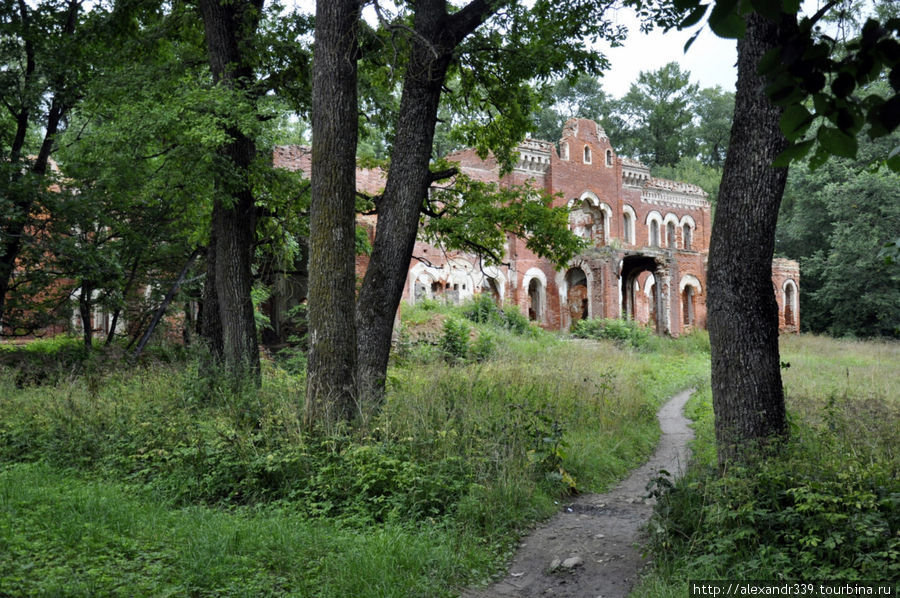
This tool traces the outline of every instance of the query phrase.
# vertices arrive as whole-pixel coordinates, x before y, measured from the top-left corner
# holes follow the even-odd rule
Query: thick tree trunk
[[[202,369],[209,372],[222,360],[224,348],[221,321],[219,316],[216,286],[216,271],[217,233],[215,227],[211,225],[210,237],[206,255],[206,267],[199,318],[199,332],[205,344],[208,355],[209,363],[205,363]],[[216,203],[213,207],[212,222],[215,222],[220,206]]]
[[[439,0],[424,0],[417,3],[413,26],[417,34],[410,40],[411,50],[403,88],[397,127],[385,191],[378,207],[378,221],[372,253],[357,303],[358,349],[359,358],[357,381],[360,397],[367,402],[379,402],[383,394],[394,319],[401,299],[419,223],[420,211],[432,180],[429,168],[439,101],[454,48],[495,10],[487,2],[473,1],[463,10],[452,15],[446,14],[446,3]]]
[[[356,412],[355,370],[357,357],[355,309],[355,183],[357,136],[357,77],[359,0],[318,0],[316,12],[315,47],[313,67],[311,194],[310,218],[308,311],[310,348],[309,352],[305,419],[309,428],[318,423],[352,419]]]
[[[778,44],[780,26],[753,13],[748,19],[746,36],[738,44],[738,78],[730,146],[725,163],[710,244],[708,272],[708,325],[712,350],[712,387],[716,434],[720,465],[750,456],[769,441],[786,433],[787,428],[779,359],[777,306],[772,284],[771,269],[777,217],[787,175],[787,168],[771,168],[772,160],[788,146],[779,126],[782,109],[771,104],[764,90],[766,82],[755,70],[764,53]]]
[[[226,169],[218,185],[211,227],[210,256],[206,284],[213,285],[209,292],[204,292],[205,318],[218,317],[218,328],[213,324],[203,329],[213,334],[209,338],[212,356],[237,380],[249,378],[259,381],[259,361],[254,314],[251,296],[252,278],[251,267],[255,242],[256,210],[248,174],[256,151],[254,140],[236,128],[229,128],[228,133],[232,141],[220,151]],[[238,0],[228,3],[217,0],[201,0],[200,5],[205,31],[211,69],[217,82],[233,89],[244,90],[255,80],[253,70],[245,53],[256,32],[263,0],[254,1]],[[210,267],[214,270],[210,278]]]

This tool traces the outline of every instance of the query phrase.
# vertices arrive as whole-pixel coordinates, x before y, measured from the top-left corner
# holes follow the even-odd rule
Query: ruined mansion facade
[[[426,299],[461,302],[481,293],[490,293],[498,303],[516,306],[533,321],[547,329],[567,330],[580,318],[631,318],[654,327],[660,333],[675,335],[706,326],[706,272],[712,213],[706,193],[694,185],[652,177],[648,166],[616,155],[604,130],[590,119],[574,119],[567,122],[558,145],[546,141],[526,140],[519,148],[519,160],[512,172],[501,177],[498,164],[491,158],[481,159],[474,150],[459,151],[449,157],[467,177],[504,186],[529,184],[561,197],[556,204],[569,207],[569,228],[588,243],[588,248],[560,269],[530,252],[522,238],[508,235],[503,266],[485,266],[473,255],[449,251],[417,241],[404,290],[404,300],[413,303]],[[773,290],[779,307],[779,326],[782,331],[799,331],[799,267],[795,261],[775,259],[772,270]],[[309,151],[295,147],[276,148],[275,165],[309,172]],[[375,194],[383,188],[383,173],[360,168],[356,177],[359,191]],[[364,271],[366,259],[358,259],[358,273]]]

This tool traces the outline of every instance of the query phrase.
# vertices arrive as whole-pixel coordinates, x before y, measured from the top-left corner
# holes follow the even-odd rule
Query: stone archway
[[[653,279],[649,291],[648,295],[651,303],[649,307],[650,319],[656,331],[661,334],[670,332],[668,290],[670,277],[667,263],[656,255],[639,253],[625,256],[622,261],[620,274],[622,295],[621,299],[622,311],[622,317],[628,319],[636,319],[638,301],[634,293],[641,292],[636,283],[640,275],[645,272],[651,272]]]

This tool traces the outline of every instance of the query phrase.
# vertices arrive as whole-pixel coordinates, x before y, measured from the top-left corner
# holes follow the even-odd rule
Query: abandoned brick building
[[[572,119],[566,123],[558,147],[549,141],[527,140],[519,147],[519,161],[512,172],[500,178],[497,162],[480,158],[474,150],[464,150],[448,156],[466,175],[481,181],[509,185],[531,184],[561,195],[569,210],[570,229],[589,242],[589,248],[561,269],[526,249],[525,240],[509,235],[504,266],[483,266],[473,255],[446,251],[419,241],[415,246],[403,298],[412,303],[428,298],[460,302],[487,291],[500,303],[515,305],[532,320],[546,328],[566,330],[579,318],[631,318],[653,326],[661,333],[676,335],[706,325],[706,269],[712,216],[706,192],[694,185],[652,177],[648,167],[634,160],[617,157],[604,130],[590,119]],[[799,331],[799,266],[794,260],[773,260],[773,288],[779,308],[779,323],[781,331]],[[276,148],[275,165],[310,172],[309,150],[294,146]],[[360,168],[356,183],[361,192],[378,193],[383,186],[383,173]],[[360,272],[365,269],[365,259],[357,261]]]

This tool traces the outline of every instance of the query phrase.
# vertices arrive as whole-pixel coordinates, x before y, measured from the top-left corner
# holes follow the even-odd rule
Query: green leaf
[[[714,33],[720,37],[734,39],[743,37],[746,29],[746,24],[743,19],[738,13],[736,9],[737,3],[731,0],[718,0],[709,17],[709,24]]]
[[[679,25],[679,29],[684,29],[693,26],[702,19],[708,9],[708,5],[704,4],[701,4],[690,13]],[[690,43],[695,39],[700,32],[696,32],[689,42]],[[688,45],[686,45],[685,50],[687,49]]]
[[[751,0],[752,7],[760,14],[770,19],[774,20],[780,17],[782,10],[782,5],[780,0]]]
[[[699,4],[701,0],[674,0],[673,4],[676,9],[683,12],[688,10],[695,9]]]
[[[845,133],[835,128],[824,126],[819,129],[817,134],[817,138],[822,148],[830,154],[848,158],[853,158],[856,156],[858,145],[856,138]]]
[[[885,160],[885,163],[890,170],[897,173],[900,173],[900,154],[896,154],[891,156]],[[894,149],[896,150],[900,149],[900,147]]]
[[[823,146],[819,145],[816,150],[814,154],[809,160],[808,162],[810,170],[815,171],[827,162],[830,154]]]
[[[766,52],[760,60],[758,64],[757,71],[758,73],[763,75],[771,73],[774,69],[780,65],[782,49],[779,46]]]
[[[790,140],[794,140],[805,132],[812,122],[814,117],[804,105],[799,103],[788,106],[785,110],[780,120],[780,127],[785,136]]]
[[[814,145],[814,140],[810,139],[799,143],[795,143],[791,145],[777,156],[773,162],[773,167],[788,167],[792,161],[802,159]]]
[[[685,44],[683,50],[686,53],[691,46],[697,38],[699,35],[701,30],[697,30]]]

